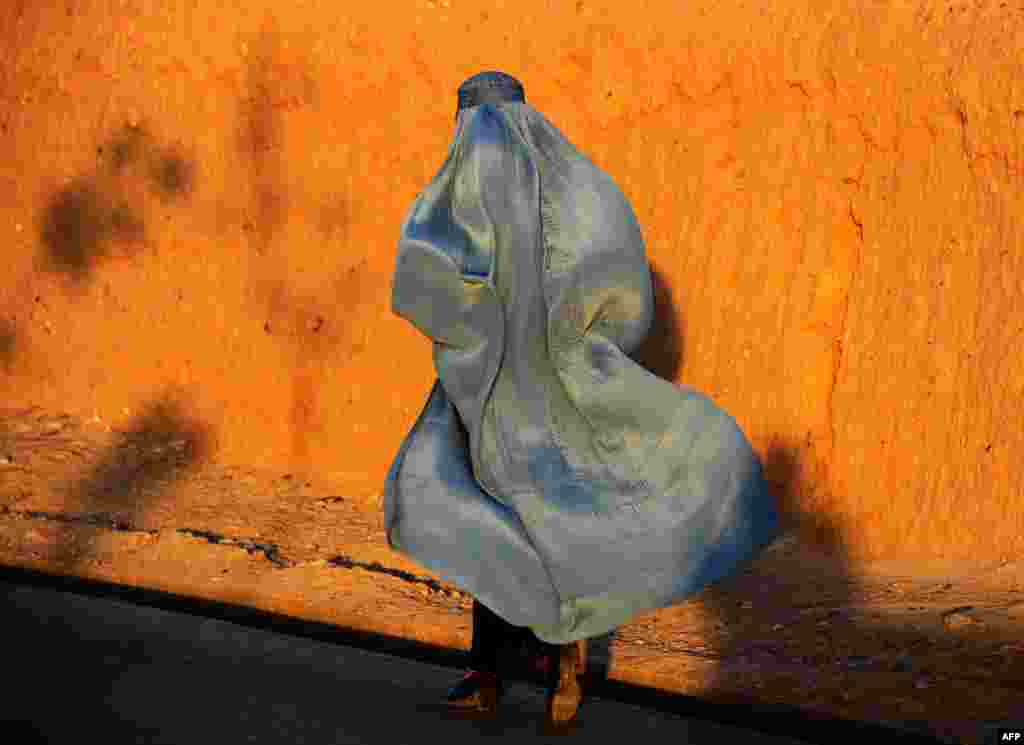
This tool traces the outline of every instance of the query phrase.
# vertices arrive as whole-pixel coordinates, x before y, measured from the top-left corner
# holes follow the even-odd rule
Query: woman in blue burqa
[[[522,84],[504,73],[484,72],[460,85],[454,138],[440,172],[416,199],[402,226],[392,294],[392,309],[432,340],[437,379],[420,416],[401,446],[386,478],[384,509],[389,545],[474,597],[471,670],[449,693],[450,704],[493,711],[503,691],[502,650],[515,647],[547,669],[548,719],[557,724],[572,720],[581,701],[586,639],[607,633],[642,613],[674,604],[741,569],[777,536],[778,520],[757,455],[733,418],[700,393],[657,377],[629,358],[649,331],[653,310],[652,286],[640,228],[631,207],[617,185],[525,100]]]

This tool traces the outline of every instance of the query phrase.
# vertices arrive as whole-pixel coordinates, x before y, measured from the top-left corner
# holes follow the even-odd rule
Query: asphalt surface
[[[574,727],[557,735],[544,730],[544,691],[527,683],[512,683],[496,719],[490,720],[449,713],[443,703],[444,692],[461,675],[462,653],[415,652],[407,641],[385,654],[387,644],[349,633],[326,638],[324,628],[295,622],[281,631],[270,621],[254,622],[251,614],[238,610],[237,620],[226,620],[224,607],[179,604],[192,612],[173,609],[173,596],[162,596],[161,607],[139,603],[139,592],[4,569],[0,578],[5,693],[0,698],[0,743],[165,743],[169,744],[222,743],[400,745],[404,743],[535,742],[663,742],[714,745],[745,742],[754,745],[802,745],[831,742],[843,734],[863,737],[853,724],[838,723],[796,736],[754,711],[745,712],[751,728],[698,717],[673,713],[649,696],[639,705],[591,693],[583,703]],[[936,742],[915,737],[906,740],[889,731],[886,742]],[[732,712],[732,720],[744,719],[744,712]],[[606,692],[614,694],[615,686],[605,683]],[[142,593],[150,602],[159,595]]]

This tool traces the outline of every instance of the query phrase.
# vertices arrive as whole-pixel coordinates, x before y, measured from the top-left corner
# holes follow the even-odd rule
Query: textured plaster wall
[[[0,395],[4,409],[34,405],[93,417],[110,427],[127,427],[158,405],[174,403],[217,461],[316,470],[359,495],[378,495],[387,466],[422,405],[433,379],[429,343],[389,311],[390,279],[399,224],[412,199],[442,163],[451,132],[455,87],[480,69],[504,69],[523,80],[529,99],[625,188],[642,224],[657,282],[660,319],[640,359],[658,373],[706,391],[736,416],[765,458],[786,508],[810,516],[806,535],[846,547],[852,557],[936,557],[988,561],[1024,552],[1024,434],[1020,415],[1024,378],[1024,2],[729,1],[713,3],[420,0],[362,3],[166,0],[10,1],[0,9]],[[814,524],[835,524],[840,535],[819,536]]]

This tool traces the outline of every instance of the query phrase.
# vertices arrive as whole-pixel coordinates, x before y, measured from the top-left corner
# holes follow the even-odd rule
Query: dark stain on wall
[[[170,152],[161,155],[155,159],[151,169],[151,177],[154,183],[163,195],[169,197],[187,196],[191,192],[195,178],[195,164],[176,153]]]
[[[46,252],[49,268],[65,274],[78,281],[84,280],[99,261],[108,254],[106,242],[110,239],[129,242],[140,240],[144,233],[144,225],[141,217],[126,203],[112,203],[89,182],[82,180],[72,184],[53,195],[45,208],[40,227],[40,240]]]
[[[167,391],[146,404],[125,429],[119,431],[115,440],[83,478],[66,485],[68,504],[78,505],[86,513],[104,515],[115,523],[141,524],[148,509],[158,501],[167,499],[175,484],[209,456],[213,438],[208,427],[187,413],[179,401],[181,392]],[[54,558],[61,566],[72,568],[88,557],[88,549],[64,543],[56,545]]]
[[[210,454],[211,433],[203,423],[186,413],[178,398],[167,393],[147,403],[140,413],[122,433],[123,440],[138,445],[169,446],[176,441],[180,442],[180,456],[176,456],[177,462],[191,464],[202,460]]]
[[[88,273],[101,252],[101,245],[104,235],[104,212],[99,195],[89,184],[79,183],[65,188],[52,197],[46,209],[41,230],[41,241],[48,251],[51,265],[57,270],[81,277]]]
[[[101,146],[97,151],[98,156],[105,159],[116,172],[136,161],[142,154],[148,139],[148,135],[140,125],[127,124],[117,133],[111,139],[106,146]]]
[[[17,342],[17,330],[13,319],[0,318],[0,367],[7,372],[11,372],[15,357],[15,350]]]
[[[310,444],[324,428],[324,415],[320,401],[326,362],[337,352],[340,338],[345,335],[345,325],[332,322],[337,310],[331,305],[335,294],[334,281],[326,277],[319,290],[299,293],[289,284],[287,267],[291,262],[283,253],[281,235],[294,194],[289,193],[285,179],[286,110],[315,102],[316,83],[308,72],[288,65],[283,59],[280,29],[272,16],[248,44],[243,95],[239,103],[238,151],[248,169],[250,202],[247,218],[242,226],[244,238],[256,256],[246,285],[254,316],[270,336],[288,352],[292,369],[288,413],[293,467],[301,469],[309,464]],[[342,200],[335,199],[315,216],[323,233],[344,230],[346,209]]]
[[[188,196],[191,192],[196,179],[196,163],[181,153],[177,147],[158,147],[154,136],[140,124],[127,124],[108,141],[106,145],[97,148],[97,156],[108,164],[114,173],[119,173],[138,162],[146,163],[147,171],[146,176],[158,192],[165,197]]]
[[[280,54],[279,33],[273,23],[268,23],[250,46],[250,52],[246,64],[244,84],[245,94],[241,103],[240,119],[241,125],[238,135],[239,150],[249,168],[253,202],[249,235],[253,241],[256,253],[262,256],[271,252],[275,235],[283,225],[286,213],[286,202],[283,184],[283,163],[284,125],[281,114],[274,106],[276,79],[274,68]]]
[[[326,239],[346,241],[348,235],[349,227],[352,221],[351,208],[349,201],[340,196],[333,196],[320,205],[317,215],[317,226]]]
[[[128,198],[125,179],[145,179],[164,199],[190,196],[195,187],[197,168],[195,161],[182,154],[177,147],[158,148],[148,130],[137,124],[126,124],[95,151],[102,164],[94,174],[82,176],[52,196],[45,207],[40,224],[40,240],[45,250],[46,268],[66,275],[79,282],[86,280],[98,263],[109,256],[112,245],[118,245],[129,254],[140,245],[145,235],[144,206]],[[145,166],[145,173],[132,168],[137,164]]]
[[[291,383],[287,407],[292,467],[301,470],[309,465],[313,445],[323,434],[328,418],[322,402],[328,368],[342,358],[357,355],[362,346],[355,336],[359,331],[357,310],[375,290],[367,276],[365,259],[355,263],[335,248],[340,260],[310,287],[308,273],[300,289],[289,275],[304,269],[296,265],[306,246],[293,252],[282,237],[290,208],[300,209],[327,242],[346,242],[352,218],[351,207],[344,193],[336,191],[326,195],[311,195],[289,186],[286,176],[290,164],[287,146],[288,111],[319,105],[319,92],[314,69],[282,51],[281,31],[272,15],[247,43],[242,92],[239,99],[236,147],[248,179],[244,185],[250,202],[241,227],[244,242],[253,254],[246,283],[246,301],[254,322],[287,354]]]

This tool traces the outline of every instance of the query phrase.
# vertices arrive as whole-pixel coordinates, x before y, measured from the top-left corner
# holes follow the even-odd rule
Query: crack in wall
[[[271,543],[263,543],[245,539],[239,539],[221,535],[210,531],[182,528],[177,528],[177,533],[201,538],[214,545],[232,545],[240,547],[250,554],[262,553],[265,559],[279,568],[289,568],[297,566],[296,562],[281,556],[279,547]]]
[[[858,217],[854,209],[853,203],[851,198],[848,211],[849,216],[855,227],[858,235],[858,240],[862,247],[864,238],[864,233],[863,222]],[[859,254],[858,257],[858,264],[857,268],[859,269]],[[859,191],[860,185],[858,181],[858,189]]]
[[[865,123],[862,115],[856,114],[851,114],[850,117],[856,125],[859,134],[864,142],[866,153],[874,152],[886,152],[890,149],[885,147],[874,138]],[[863,169],[865,164],[861,164],[861,171],[863,174]]]
[[[797,90],[807,99],[811,98],[806,85],[803,81],[786,81],[786,84],[789,88]]]
[[[951,67],[946,69],[946,80],[944,85],[948,104],[956,118],[959,131],[959,145],[969,171],[972,177],[976,177],[974,165],[974,155],[969,138],[968,127],[969,123],[966,103],[957,92],[955,78],[960,73]]]
[[[34,510],[14,510],[7,506],[0,506],[0,514],[14,516],[29,519],[77,525],[86,525],[108,529],[116,532],[139,533],[150,535],[158,535],[162,530],[140,528],[125,521],[116,519],[107,513],[91,513],[71,514]],[[279,547],[271,543],[262,543],[250,540],[234,538],[208,531],[185,528],[177,528],[173,530],[180,534],[201,538],[214,545],[233,545],[245,549],[249,554],[262,553],[267,560],[279,568],[287,568],[295,566],[295,562],[281,556]]]
[[[960,101],[954,107],[960,130],[960,144],[962,152],[972,175],[975,176],[973,161],[974,161],[974,154],[971,147],[968,132],[968,117],[964,106]]]
[[[350,569],[357,568],[371,572],[395,577],[411,584],[419,584],[424,585],[436,592],[442,592],[446,594],[453,594],[459,592],[445,587],[438,581],[432,578],[421,576],[402,570],[387,567],[377,562],[362,562],[343,555],[338,555],[327,560],[328,565]]]
[[[80,524],[106,528],[119,532],[138,532],[153,535],[158,534],[158,530],[137,528],[126,522],[118,520],[106,513],[80,514],[76,515],[35,510],[16,510],[4,505],[0,507],[0,514],[16,516],[25,519],[41,520],[71,524]]]
[[[857,217],[853,204],[853,197],[851,197],[848,209],[848,215],[858,233],[850,279],[841,306],[838,329],[835,339],[835,352],[831,379],[827,399],[827,406],[830,443],[828,468],[830,477],[833,471],[832,457],[836,450],[837,437],[836,432],[835,392],[841,375],[846,353],[850,297],[861,268],[863,256],[864,234],[863,222]]]
[[[829,488],[834,490],[834,482],[831,477],[834,472],[833,456],[836,451],[837,436],[836,429],[835,394],[846,357],[846,352],[850,298],[862,265],[864,244],[864,225],[855,208],[854,201],[863,188],[863,176],[857,179],[849,178],[843,179],[843,183],[855,186],[854,192],[849,196],[846,215],[852,223],[856,233],[856,239],[850,276],[840,308],[836,335],[834,341],[835,352],[833,359],[832,373],[826,403],[828,419],[829,447],[826,477],[830,480]],[[866,154],[870,152],[873,145],[866,132],[862,131],[865,140]],[[867,162],[865,157],[865,162],[861,164],[860,173],[864,174]]]
[[[825,429],[828,439],[827,453],[818,452],[819,458],[818,478],[827,483],[830,490],[835,491],[833,458],[837,441],[835,407],[835,394],[845,361],[846,353],[850,297],[862,265],[864,241],[864,222],[858,214],[855,204],[856,197],[863,192],[865,176],[869,162],[875,155],[892,152],[893,148],[875,138],[862,114],[848,114],[848,119],[853,122],[863,147],[863,154],[854,172],[843,177],[840,184],[848,188],[845,209],[838,208],[835,220],[839,221],[847,219],[852,223],[856,236],[848,272],[849,276],[838,311],[833,339],[832,370],[824,403]],[[831,96],[835,97],[838,87],[838,81],[832,70],[827,70],[826,88]],[[792,87],[796,87],[806,94],[806,89],[800,88],[791,81],[786,81]],[[814,490],[822,488],[826,483],[819,483]],[[810,445],[811,434],[807,433]]]
[[[0,504],[0,515],[7,515],[27,519],[106,528],[117,532],[142,533],[149,535],[158,535],[162,530],[140,528],[122,520],[117,519],[106,513],[67,514],[36,510],[17,510]],[[277,568],[292,568],[316,562],[297,562],[282,555],[280,547],[275,544],[231,537],[207,530],[187,528],[174,528],[176,533],[202,539],[213,545],[237,546],[252,554],[261,554]],[[344,555],[337,555],[325,560],[327,566],[345,569],[360,569],[370,572],[394,577],[408,583],[423,585],[434,591],[448,595],[459,594],[459,591],[446,587],[436,579],[385,566],[378,562],[362,562]]]
[[[951,95],[953,101],[952,106],[958,123],[960,148],[971,176],[976,179],[984,178],[984,171],[979,172],[979,165],[987,161],[991,162],[993,169],[997,171],[999,180],[1007,181],[1016,178],[1022,167],[1018,160],[1014,159],[1009,151],[1000,149],[997,144],[993,145],[978,142],[972,145],[970,134],[970,121],[966,109],[966,104],[958,97]],[[1011,115],[1016,122],[1022,114],[1022,110],[1014,110]],[[996,179],[997,175],[990,172],[991,178]]]

